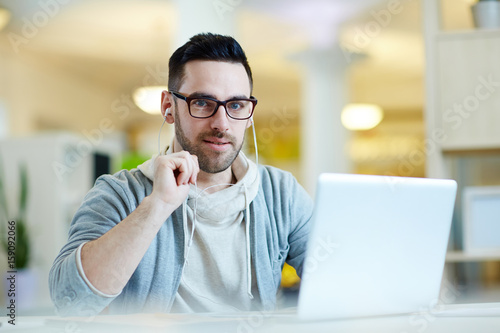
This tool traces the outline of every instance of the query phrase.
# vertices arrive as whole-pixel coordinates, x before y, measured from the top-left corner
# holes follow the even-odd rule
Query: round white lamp
[[[161,94],[163,90],[168,90],[168,86],[147,86],[138,88],[133,92],[133,99],[135,104],[142,110],[147,113],[152,114],[161,114]]]
[[[373,104],[347,104],[344,108],[341,114],[341,121],[344,127],[350,130],[355,130],[355,131],[372,129],[376,126],[382,121],[383,117],[383,113],[382,109],[378,106]]]

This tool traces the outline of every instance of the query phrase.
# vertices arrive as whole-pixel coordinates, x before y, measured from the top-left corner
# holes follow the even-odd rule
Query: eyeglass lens
[[[249,101],[245,100],[234,100],[226,102],[226,110],[230,116],[236,119],[246,119],[251,115],[253,107],[253,103]],[[207,99],[192,99],[190,105],[191,116],[202,118],[205,117],[210,117],[215,111],[218,106],[217,102]]]

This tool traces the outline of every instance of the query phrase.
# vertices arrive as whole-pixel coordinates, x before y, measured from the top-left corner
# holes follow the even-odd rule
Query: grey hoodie
[[[241,152],[230,168],[238,183],[230,185],[226,184],[214,185],[209,187],[219,187],[218,191],[209,194],[192,184],[187,200],[183,204],[183,224],[185,237],[184,250],[185,263],[179,287],[171,311],[176,312],[225,312],[237,310],[247,311],[258,308],[258,298],[254,298],[257,288],[251,263],[249,227],[250,215],[249,205],[257,194],[259,187],[259,178],[256,164],[249,160]],[[138,167],[149,180],[154,180],[154,157]]]
[[[91,289],[78,270],[77,250],[81,244],[98,238],[129,215],[152,190],[152,181],[139,169],[123,170],[113,175],[106,175],[99,178],[94,186],[89,192],[74,217],[70,227],[68,243],[64,246],[55,260],[49,276],[49,284],[52,299],[60,315],[92,315],[100,313],[107,306],[110,313],[167,312],[171,311],[181,282],[182,273],[186,257],[186,244],[189,240],[182,206],[177,209],[164,223],[131,278],[119,295],[104,295]],[[250,222],[248,226],[249,247],[259,299],[262,310],[273,310],[276,302],[276,293],[281,280],[281,271],[285,260],[301,274],[313,205],[310,197],[291,174],[269,166],[258,166],[259,181],[258,192],[248,208]]]

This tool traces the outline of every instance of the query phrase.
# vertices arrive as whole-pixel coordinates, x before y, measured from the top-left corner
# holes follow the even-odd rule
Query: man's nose
[[[216,112],[211,118],[212,122],[211,123],[212,128],[220,131],[223,132],[227,131],[229,127],[229,119],[225,108],[224,105],[219,105],[219,106]]]

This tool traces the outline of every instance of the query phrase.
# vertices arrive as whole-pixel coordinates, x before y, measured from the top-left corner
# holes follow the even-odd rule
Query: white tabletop
[[[5,332],[34,332],[38,333],[51,332],[77,333],[96,332],[215,332],[257,333],[262,332],[308,332],[312,333],[321,332],[418,333],[445,333],[449,332],[458,333],[500,332],[500,303],[457,305],[448,306],[441,312],[427,312],[405,315],[323,321],[305,322],[298,319],[293,311],[275,312],[255,312],[223,315],[207,314],[141,314],[117,316],[100,316],[89,318],[65,318],[52,316],[46,317],[16,317],[15,326],[8,324],[9,317],[2,317],[0,321],[2,325],[0,331]]]

